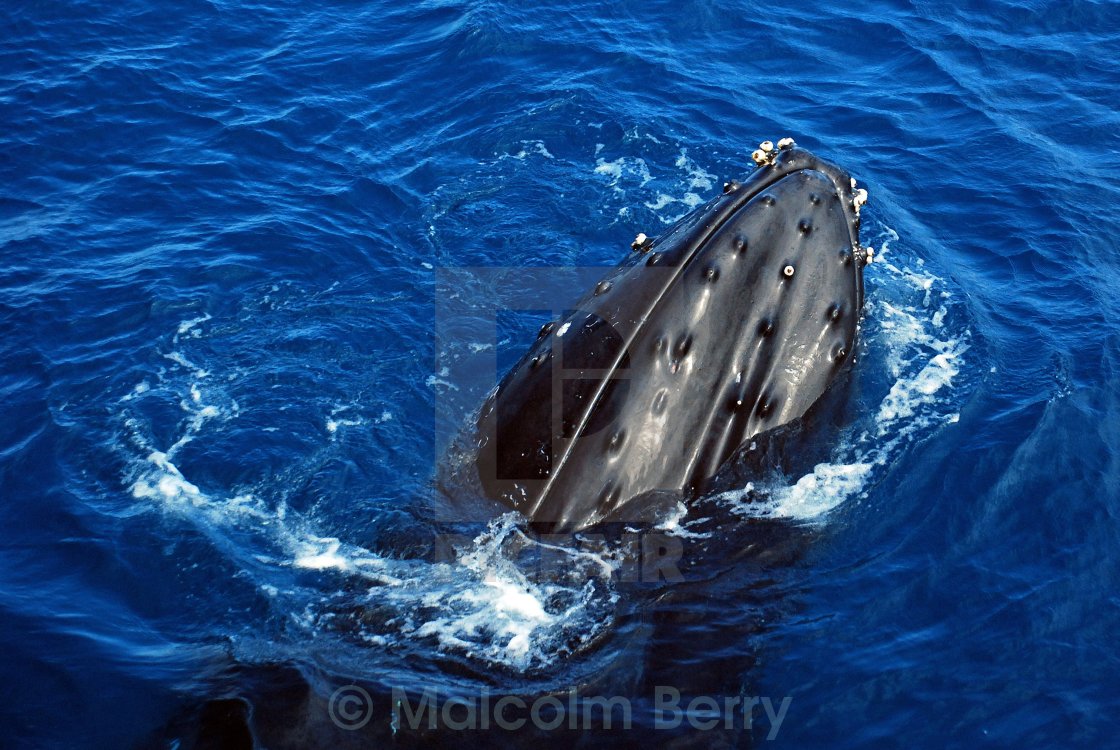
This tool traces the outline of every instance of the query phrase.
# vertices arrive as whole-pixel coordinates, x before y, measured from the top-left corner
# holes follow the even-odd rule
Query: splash
[[[182,322],[170,339],[174,350],[164,356],[173,366],[145,379],[119,400],[130,443],[123,446],[128,462],[126,481],[138,506],[193,525],[222,553],[234,559],[286,619],[309,636],[357,637],[365,646],[390,648],[405,642],[430,645],[433,651],[467,657],[496,667],[524,672],[540,669],[585,646],[610,627],[617,598],[611,578],[618,564],[608,556],[544,543],[526,534],[520,516],[510,513],[495,520],[477,537],[457,539],[452,560],[401,559],[344,540],[331,528],[338,522],[310,511],[298,512],[282,501],[266,502],[287,480],[282,476],[257,491],[226,487],[208,487],[187,477],[176,461],[181,449],[190,442],[216,439],[238,419],[239,407],[211,382],[223,381],[217,364],[201,367],[189,345],[202,336],[191,335],[202,318]],[[178,404],[185,417],[178,422],[178,433],[165,449],[155,445],[156,425],[146,422],[136,400],[141,396]],[[333,408],[326,420],[324,445],[333,445],[338,429],[365,424],[359,416],[347,416],[356,407],[347,403]],[[390,422],[393,413],[385,410],[372,424]],[[368,613],[390,613],[373,619]]]
[[[543,543],[525,534],[519,515],[510,512],[492,522],[486,531],[464,546],[457,562],[431,565],[423,577],[409,581],[409,585],[371,592],[371,602],[389,603],[402,614],[401,632],[412,637],[430,640],[443,650],[456,651],[521,670],[544,666],[563,656],[582,649],[609,626],[611,609],[618,598],[610,583],[615,564],[591,553]],[[544,563],[531,552],[550,554],[550,562]],[[519,562],[528,550],[537,563]]]

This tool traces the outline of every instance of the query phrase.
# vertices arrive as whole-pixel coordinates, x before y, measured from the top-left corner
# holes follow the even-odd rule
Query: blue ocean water
[[[1113,747],[1120,724],[1120,466],[1120,278],[1115,207],[1120,204],[1120,5],[1108,2],[759,4],[726,2],[356,3],[78,1],[64,4],[15,0],[0,8],[0,603],[0,744],[9,747],[190,747],[204,705],[244,697],[269,748],[437,742],[539,744],[550,737],[492,730],[417,736],[394,719],[391,689],[621,695],[634,702],[634,727],[611,742],[844,747]],[[820,460],[766,479],[768,503],[746,503],[734,491],[717,499],[730,521],[714,532],[696,510],[668,523],[688,561],[684,583],[629,587],[614,574],[615,550],[570,554],[564,578],[535,578],[508,551],[525,533],[513,516],[468,532],[458,562],[433,557],[432,477],[447,438],[486,394],[476,368],[508,366],[531,341],[534,316],[487,317],[496,300],[533,292],[535,271],[615,264],[637,231],[654,234],[748,170],[757,142],[787,135],[850,170],[871,193],[862,231],[879,256],[866,272],[868,301],[845,424]],[[671,731],[654,726],[651,701],[658,685],[695,695],[791,698],[779,727],[757,709],[754,729]],[[327,718],[334,690],[353,683],[373,697],[369,724],[349,734]]]

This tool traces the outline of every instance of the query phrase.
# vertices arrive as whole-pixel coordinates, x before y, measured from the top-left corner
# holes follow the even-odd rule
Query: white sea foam
[[[427,386],[434,389],[439,388],[454,390],[458,390],[457,386],[447,379],[450,374],[450,369],[446,365],[440,368],[437,374],[429,375],[425,382]]]
[[[689,527],[703,523],[701,519],[694,518],[690,519],[690,507],[680,500],[675,506],[655,527],[655,529],[680,538],[693,539],[701,539],[710,538],[714,532],[708,531],[696,531]]]
[[[688,156],[686,150],[682,149],[675,163],[678,168],[684,171],[688,179],[688,185],[691,190],[710,191],[714,187],[717,177],[702,168]]]
[[[499,160],[506,159],[514,159],[522,161],[533,155],[541,156],[547,159],[554,159],[554,156],[548,150],[543,141],[536,140],[530,141],[522,141],[519,143],[520,149],[515,153],[506,153],[498,155]]]
[[[202,316],[183,321],[179,324],[174,341],[177,343],[179,337],[190,334],[192,338],[197,338],[201,336],[201,331],[196,327],[210,320],[213,318],[208,312]]]
[[[208,487],[185,476],[175,457],[188,442],[210,440],[239,414],[233,401],[211,382],[226,379],[194,363],[195,353],[177,348],[165,356],[176,365],[162,373],[154,386],[148,378],[120,399],[130,440],[128,478],[132,497],[140,506],[189,522],[228,555],[244,555],[257,587],[298,626],[314,634],[336,628],[351,631],[339,618],[356,618],[365,606],[396,613],[385,626],[375,631],[355,622],[361,638],[368,644],[384,646],[402,638],[428,640],[435,648],[519,670],[538,668],[592,638],[610,624],[614,594],[610,584],[615,562],[592,552],[540,545],[562,563],[543,569],[515,561],[517,550],[540,544],[522,532],[519,515],[511,513],[496,520],[475,540],[463,540],[457,561],[440,563],[387,557],[345,540],[331,530],[329,523],[309,512],[294,511],[284,501],[268,503],[260,493],[221,487]],[[151,435],[159,432],[131,413],[140,394],[162,395],[189,413],[168,447],[160,449]],[[335,407],[327,421],[328,434],[363,421],[354,404]],[[323,590],[296,590],[284,572],[294,570],[306,576],[322,576]],[[329,604],[338,595],[347,598],[341,613]],[[393,412],[383,409],[373,423],[392,421]],[[349,580],[344,593],[337,588],[339,575]]]
[[[625,178],[629,182],[636,179],[638,187],[644,187],[653,179],[647,163],[640,157],[622,157],[612,161],[608,161],[600,157],[596,161],[594,172],[609,178],[608,184],[617,192],[623,192],[621,183]]]
[[[615,595],[609,591],[609,578],[614,569],[613,563],[597,555],[549,545],[540,545],[568,558],[556,568],[564,573],[558,580],[549,576],[532,577],[512,561],[506,549],[510,544],[538,545],[519,529],[520,517],[511,513],[492,522],[487,530],[468,546],[457,564],[431,565],[425,583],[418,592],[405,587],[378,592],[408,613],[405,631],[416,637],[434,639],[441,649],[463,652],[522,670],[548,663],[564,651],[594,637],[609,621],[603,610],[615,602]]]
[[[678,196],[663,191],[658,193],[654,200],[643,202],[646,207],[659,213],[659,219],[666,224],[674,222],[704,201],[702,195],[711,191],[717,178],[705,170],[689,157],[683,148],[673,164],[683,172],[682,179],[684,193]],[[672,213],[663,211],[668,207],[677,207]],[[646,185],[646,180],[641,186]]]
[[[725,493],[719,500],[729,503],[733,511],[742,516],[753,518],[784,518],[806,521],[818,518],[863,489],[865,483],[873,468],[871,463],[819,463],[811,473],[803,476],[791,485],[774,484],[757,487],[751,482],[743,489]]]

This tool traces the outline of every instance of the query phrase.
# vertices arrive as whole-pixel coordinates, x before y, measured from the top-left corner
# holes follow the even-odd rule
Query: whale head
[[[863,269],[871,255],[859,243],[859,210],[867,196],[845,171],[786,140],[754,153],[758,168],[747,178],[725,184],[723,193],[688,214],[655,240],[639,234],[627,258],[571,307],[571,313],[547,326],[482,407],[477,420],[477,476],[484,493],[508,504],[545,529],[577,530],[606,519],[643,521],[641,498],[664,492],[686,497],[698,493],[745,441],[801,418],[851,362],[863,300]]]

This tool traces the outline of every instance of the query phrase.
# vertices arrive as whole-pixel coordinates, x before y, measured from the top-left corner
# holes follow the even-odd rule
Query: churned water
[[[556,729],[408,725],[419,695],[478,702],[486,696],[616,698],[628,705],[628,731],[592,720],[585,744],[814,747],[1112,747],[1120,727],[1120,271],[1116,207],[1120,205],[1120,5],[1111,2],[758,4],[715,2],[387,3],[11,2],[0,8],[0,701],[0,745],[7,747],[201,747],[220,734],[237,747],[247,712],[263,747],[573,744],[581,737],[566,721]],[[780,465],[663,518],[658,532],[680,552],[679,577],[632,575],[633,554],[620,539],[541,540],[512,512],[478,523],[449,524],[434,470],[451,437],[533,338],[539,314],[493,312],[551,279],[573,300],[584,287],[576,268],[615,264],[639,230],[653,235],[746,172],[758,141],[787,135],[852,172],[870,191],[863,241],[875,247],[857,363],[834,425]],[[664,698],[678,690],[676,725]]]

